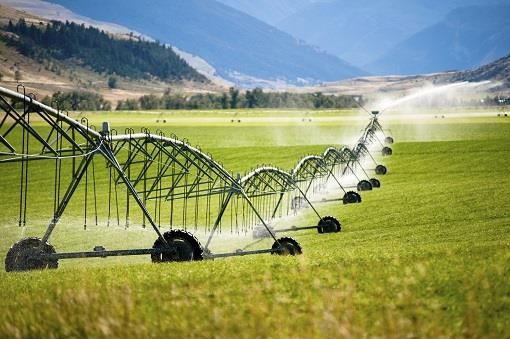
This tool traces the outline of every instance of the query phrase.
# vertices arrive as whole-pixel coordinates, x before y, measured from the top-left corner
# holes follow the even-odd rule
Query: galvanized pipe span
[[[131,128],[124,134],[116,134],[105,122],[101,131],[96,131],[84,117],[79,121],[69,117],[62,111],[43,104],[28,95],[0,87],[0,107],[5,113],[0,126],[0,163],[20,162],[22,167],[20,178],[20,226],[26,222],[29,160],[55,160],[54,187],[54,210],[52,219],[43,237],[24,239],[13,245],[6,259],[7,271],[56,267],[59,259],[68,258],[150,254],[153,262],[176,261],[262,253],[301,254],[301,247],[295,240],[286,237],[278,239],[268,222],[274,219],[286,193],[296,192],[319,217],[318,233],[338,232],[341,224],[333,217],[322,217],[307,196],[309,184],[319,179],[327,181],[333,177],[338,183],[334,169],[355,160],[352,150],[347,158],[345,149],[328,148],[321,156],[307,156],[289,173],[275,167],[265,166],[257,169],[240,178],[236,178],[207,154],[181,140],[167,137],[162,133],[152,135],[147,129],[137,134]],[[104,160],[109,171],[108,218],[109,224],[113,190],[115,186],[115,202],[117,209],[117,223],[119,223],[119,201],[116,188],[121,185],[127,193],[124,208],[127,228],[130,221],[130,200],[134,199],[142,216],[142,224],[149,223],[157,235],[153,248],[143,249],[108,251],[100,246],[93,251],[58,253],[48,242],[61,217],[78,187],[83,184],[87,193],[89,171],[91,167],[96,218],[97,225],[97,199],[94,160],[98,156]],[[265,236],[273,237],[274,243],[270,249],[255,250],[216,254],[210,252],[209,245],[221,227],[226,214],[230,211],[231,229],[235,212],[235,229],[239,228],[237,216],[242,206],[242,229],[262,227]],[[186,228],[189,205],[193,205],[195,230],[198,222],[205,222],[209,236],[204,248]],[[171,229],[173,218],[182,215],[182,230],[175,229],[162,233],[160,229],[163,213],[169,213]],[[87,227],[87,194],[85,194],[85,212],[84,227]],[[42,123],[34,125],[30,120],[30,116],[37,116]],[[149,202],[155,202],[155,213],[149,211]],[[308,185],[307,190],[299,186],[303,181]],[[66,173],[72,178],[65,182]],[[312,228],[304,225],[302,229]]]

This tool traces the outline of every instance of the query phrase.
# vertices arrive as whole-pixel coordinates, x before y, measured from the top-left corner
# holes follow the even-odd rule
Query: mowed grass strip
[[[509,124],[485,124],[486,128],[469,126],[468,130],[476,130],[476,140],[428,142],[407,142],[394,145],[394,156],[383,160],[391,171],[381,179],[382,188],[365,194],[361,205],[344,206],[337,202],[321,204],[320,209],[339,217],[344,227],[340,234],[320,235],[313,231],[293,234],[304,247],[304,255],[294,258],[265,255],[204,262],[156,265],[136,263],[125,258],[120,265],[104,267],[82,267],[70,265],[60,270],[0,275],[0,305],[4,311],[0,316],[0,336],[9,337],[159,337],[163,336],[185,337],[357,337],[370,336],[393,337],[507,337],[510,320],[510,181],[508,174],[510,159]],[[275,162],[286,169],[293,165],[290,149],[254,148],[243,149],[253,158]],[[215,156],[234,166],[244,158],[226,150],[213,149]],[[315,223],[315,216],[308,210],[302,213],[304,222]],[[452,123],[451,129],[457,134],[462,129]],[[469,131],[461,135],[469,140]],[[239,165],[240,171],[248,162]]]

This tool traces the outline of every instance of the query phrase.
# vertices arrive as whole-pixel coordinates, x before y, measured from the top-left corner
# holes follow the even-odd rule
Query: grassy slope
[[[73,62],[63,62],[52,59],[50,64],[55,67],[46,69],[48,61],[42,64],[33,59],[25,57],[4,42],[0,40],[0,72],[3,76],[1,83],[3,87],[15,90],[19,81],[15,80],[15,71],[19,69],[21,76],[21,82],[37,95],[39,99],[58,91],[66,92],[79,89],[100,94],[115,107],[118,100],[135,99],[146,94],[156,94],[161,95],[170,88],[174,93],[182,92],[187,93],[216,92],[224,90],[222,85],[200,83],[187,81],[179,82],[165,82],[154,79],[150,80],[133,80],[126,78],[118,78],[117,89],[109,89],[108,84],[109,76],[97,73],[88,68]],[[0,4],[0,34],[5,33],[3,26],[7,25],[9,20],[16,22],[23,17],[30,24],[49,23],[48,19],[32,15],[26,12],[20,11],[4,4]],[[118,39],[128,39],[127,35],[115,34]]]
[[[340,234],[320,236],[313,231],[294,234],[304,248],[305,254],[298,258],[280,258],[264,255],[186,264],[151,265],[124,258],[119,265],[100,267],[102,261],[63,262],[63,270],[17,274],[0,273],[0,305],[6,311],[0,314],[0,336],[122,336],[157,337],[164,333],[171,336],[221,337],[288,336],[354,336],[373,335],[398,337],[417,336],[472,336],[506,337],[510,317],[510,244],[509,179],[507,175],[510,162],[510,126],[504,118],[422,120],[419,127],[404,119],[388,120],[397,140],[407,140],[394,145],[395,155],[386,161],[391,173],[382,178],[382,189],[365,194],[362,205],[344,206],[334,202],[320,206],[330,214],[340,216],[345,228]],[[319,132],[309,137],[310,126],[292,126],[284,129],[292,137],[273,147],[276,138],[268,135],[268,124],[246,127],[242,124],[234,127],[229,122],[211,127],[191,127],[184,123],[173,126],[175,131],[208,148],[231,169],[239,171],[259,162],[273,162],[290,169],[300,154],[321,151],[327,143],[334,142],[330,124],[313,123]],[[7,224],[4,216],[3,223],[9,239],[2,240],[2,250],[19,235],[19,231]],[[305,211],[302,217],[313,224],[314,216]],[[352,128],[356,125],[337,123],[336,127]],[[241,152],[248,152],[250,159],[242,160]],[[15,191],[7,190],[6,196],[16,197]],[[243,147],[232,148],[231,139]],[[422,142],[428,138],[442,141]],[[16,210],[3,215],[16,215]],[[290,146],[296,143],[307,147]]]

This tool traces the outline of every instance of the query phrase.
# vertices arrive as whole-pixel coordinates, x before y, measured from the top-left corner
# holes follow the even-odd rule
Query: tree
[[[14,76],[15,80],[18,81],[22,80],[22,76],[20,71],[18,70],[16,70]]]
[[[230,107],[233,108],[237,108],[239,100],[239,90],[238,90],[233,87],[232,86],[229,90],[230,98]]]
[[[127,99],[124,101],[119,101],[117,105],[116,110],[138,110],[139,108],[138,101],[135,99]]]
[[[157,109],[160,105],[158,97],[154,95],[144,95],[139,98],[140,108],[144,110]]]
[[[222,93],[222,95],[220,101],[222,109],[227,109],[229,105],[228,104],[228,95],[226,93]]]
[[[111,103],[105,100],[101,95],[94,93],[90,92],[78,91],[74,91],[70,92],[56,92],[51,96],[44,97],[42,102],[48,105],[51,105],[57,101],[59,102],[59,108],[65,110],[89,110],[93,111],[98,110],[111,110]]]
[[[117,78],[114,76],[110,76],[108,80],[108,87],[111,89],[117,88]]]
[[[78,59],[98,73],[115,74],[125,77],[150,79],[156,77],[162,80],[179,81],[183,79],[204,82],[208,82],[207,78],[199,73],[186,62],[170,48],[158,42],[138,41],[133,39],[119,40],[96,28],[83,25],[78,25],[72,22],[61,22],[53,21],[42,27],[31,24],[29,27],[22,18],[15,24],[11,23],[6,26],[7,30],[15,34],[16,38],[10,37],[5,38],[8,44],[15,47],[22,54],[29,57],[61,60]],[[114,79],[110,77],[108,84],[110,88],[114,88],[116,83]]]
[[[313,94],[313,104],[315,109],[322,107],[324,98],[323,99],[323,95],[321,92],[317,92]]]

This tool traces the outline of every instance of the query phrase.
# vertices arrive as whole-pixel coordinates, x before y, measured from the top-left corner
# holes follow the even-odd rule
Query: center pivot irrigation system
[[[40,103],[20,85],[16,92],[0,87],[0,108],[4,113],[0,123],[0,168],[19,171],[19,226],[25,226],[27,220],[29,178],[38,160],[53,163],[51,173],[45,173],[53,187],[53,206],[52,217],[42,238],[29,237],[16,242],[6,254],[5,271],[19,271],[57,267],[60,259],[137,255],[150,255],[153,262],[201,260],[232,256],[267,253],[283,255],[296,255],[301,253],[301,247],[297,241],[288,237],[276,238],[275,233],[303,229],[317,229],[319,233],[339,232],[342,227],[335,217],[321,215],[310,200],[311,194],[325,189],[332,182],[344,192],[343,204],[361,202],[360,194],[346,190],[338,178],[346,174],[356,174],[359,168],[368,179],[368,175],[360,161],[367,156],[376,164],[376,174],[386,174],[386,168],[376,162],[368,147],[377,141],[383,145],[383,155],[390,155],[392,150],[382,144],[392,143],[393,139],[385,136],[375,114],[354,149],[329,147],[321,156],[308,156],[302,159],[290,173],[271,166],[257,168],[243,177],[230,173],[209,155],[174,136],[167,137],[160,131],[153,135],[147,128],[138,133],[131,128],[120,134],[105,122],[98,132],[84,117],[79,121],[69,118],[66,112]],[[56,252],[49,240],[71,200],[83,206],[83,228],[87,228],[91,219],[97,226],[102,211],[106,216],[106,223],[129,228],[137,219],[143,227],[153,228],[156,240],[151,248],[108,250],[98,245],[92,251],[69,252]],[[263,249],[245,249],[223,253],[212,253],[209,248],[213,239],[222,229],[238,235],[252,231],[254,239],[272,238],[273,246]],[[312,208],[319,220],[316,226],[294,226],[289,229],[275,229],[270,223],[286,214],[293,215],[302,207]],[[380,186],[376,178],[358,182],[358,191]],[[203,230],[207,235],[204,247],[191,232]],[[106,191],[100,192],[99,185]]]

